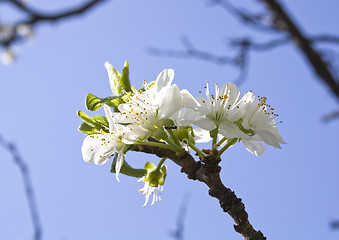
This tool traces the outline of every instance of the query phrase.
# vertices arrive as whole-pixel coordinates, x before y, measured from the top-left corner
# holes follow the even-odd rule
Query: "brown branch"
[[[239,68],[239,75],[233,82],[239,85],[246,79],[249,61],[249,57],[250,51],[266,51],[283,45],[289,43],[289,37],[283,37],[276,39],[271,40],[263,43],[259,43],[252,41],[249,37],[239,38],[231,40],[229,45],[237,49],[236,55],[232,56],[217,55],[208,52],[197,49],[189,39],[186,35],[181,41],[185,49],[183,50],[163,49],[151,47],[148,48],[148,52],[152,55],[157,56],[162,56],[176,58],[193,58],[221,65],[229,65],[234,66]]]
[[[26,4],[21,1],[17,0],[7,0],[7,2],[13,4],[17,9],[21,11],[28,16],[25,20],[21,20],[13,25],[13,29],[17,29],[21,25],[27,25],[33,27],[39,23],[48,22],[53,22],[66,19],[75,16],[80,15],[86,12],[91,9],[99,3],[104,2],[108,0],[93,0],[89,1],[82,5],[69,10],[58,12],[60,13],[52,13],[50,14],[37,11],[31,8]],[[3,47],[8,47],[15,42],[23,40],[23,37],[18,34],[17,31],[13,31],[13,33],[7,38],[1,41],[0,40],[0,45],[5,46]]]
[[[339,44],[339,36],[329,35],[320,35],[316,36],[313,36],[308,39],[313,43],[328,43]]]
[[[30,175],[29,168],[27,164],[21,156],[18,151],[15,145],[14,144],[7,141],[0,135],[0,145],[10,153],[13,158],[14,162],[18,167],[22,176],[23,183],[30,213],[34,230],[34,240],[38,240],[42,239],[42,234],[43,230],[41,224],[34,192],[33,188],[33,184]]]
[[[277,32],[274,25],[271,23],[269,15],[265,13],[257,14],[251,13],[247,10],[235,7],[232,3],[226,0],[211,0],[211,3],[216,4],[223,8],[225,10],[231,15],[235,18],[237,19],[246,26],[249,26],[254,29],[270,33]]]
[[[265,42],[261,43],[255,42],[250,39],[251,38],[245,37],[244,38],[240,38],[234,39],[232,40],[230,45],[236,47],[242,47],[246,45],[247,46],[247,50],[260,51],[266,51],[271,50],[275,48],[289,43],[290,39],[286,37],[275,39]]]
[[[186,50],[182,50],[162,49],[158,48],[150,47],[147,49],[149,53],[155,56],[161,56],[177,58],[195,58],[214,63],[223,65],[225,64],[234,65],[236,64],[235,59],[234,57],[224,56],[220,56],[205,52],[197,49],[189,39],[186,35],[181,38],[181,41],[185,49]]]
[[[330,70],[331,66],[323,59],[321,55],[312,45],[312,41],[304,35],[299,27],[298,27],[278,1],[274,0],[257,0],[264,3],[269,11],[271,12],[274,18],[273,22],[274,22],[276,28],[280,30],[289,34],[290,38],[299,49],[311,66],[318,77],[330,88],[332,92],[337,98],[339,101],[339,88],[338,79],[333,74]]]
[[[224,212],[227,212],[233,219],[235,223],[234,227],[236,231],[242,235],[245,240],[262,240],[266,239],[260,231],[256,231],[249,222],[247,213],[241,199],[237,197],[233,191],[223,185],[220,176],[221,167],[217,164],[221,161],[217,156],[217,151],[213,152],[205,151],[208,155],[196,162],[193,157],[189,153],[185,152],[183,155],[179,156],[174,152],[166,149],[143,145],[134,145],[132,150],[135,151],[153,154],[161,158],[165,157],[170,159],[180,166],[181,166],[181,172],[185,173],[189,179],[201,181],[209,187],[209,195],[219,200],[220,205]]]

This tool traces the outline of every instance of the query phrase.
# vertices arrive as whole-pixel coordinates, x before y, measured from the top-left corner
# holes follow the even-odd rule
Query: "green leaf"
[[[87,134],[97,134],[102,130],[107,132],[108,124],[106,117],[102,116],[98,116],[90,117],[83,112],[79,111],[77,112],[78,116],[86,123],[82,123],[79,127],[79,130]]]
[[[98,134],[98,131],[95,131],[95,128],[91,127],[91,126],[84,122],[79,126],[78,130],[84,133],[89,135],[94,134]]]
[[[124,160],[123,164],[120,170],[120,174],[121,173],[128,176],[140,178],[146,175],[147,171],[144,169],[135,169],[133,168]],[[116,163],[118,155],[116,152],[114,155],[113,162],[111,167],[111,171],[112,173],[116,173],[115,168]]]
[[[93,116],[92,119],[102,124],[108,128],[109,126],[109,124],[107,118],[103,116],[99,115],[95,116]]]
[[[124,67],[121,75],[110,63],[106,62],[105,64],[108,74],[111,88],[113,95],[120,95],[124,93],[125,91],[127,92],[131,91],[131,87],[129,77],[129,64],[127,60],[124,65]]]
[[[129,63],[127,60],[124,65],[124,68],[123,68],[120,80],[121,82],[122,88],[127,92],[131,91],[131,86],[129,76]]]
[[[122,92],[122,87],[120,83],[121,76],[120,74],[110,63],[106,62],[105,65],[105,66],[107,70],[110,83],[111,88],[113,95],[120,95]]]
[[[113,107],[115,110],[116,111],[118,105],[124,101],[122,99],[123,95],[115,96],[111,96],[104,98],[99,98],[94,95],[90,94],[88,94],[86,98],[86,108],[91,111],[95,111],[99,109],[102,105],[106,104],[109,106]]]

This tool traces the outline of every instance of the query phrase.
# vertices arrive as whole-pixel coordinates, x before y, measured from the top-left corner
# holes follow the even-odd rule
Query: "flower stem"
[[[179,141],[175,135],[173,133],[171,129],[167,129],[167,130],[171,137],[173,141],[176,145],[181,147],[181,145]]]
[[[164,143],[149,141],[145,141],[143,142],[137,142],[133,144],[138,145],[145,145],[157,147],[163,148],[173,151],[175,151],[172,146],[168,145]]]
[[[193,143],[189,142],[188,143],[188,144],[199,156],[204,157],[206,156],[206,154],[195,146]]]
[[[217,140],[217,136],[215,136],[212,140],[212,147],[216,144]]]
[[[168,138],[166,141],[168,144],[169,145],[172,147],[172,151],[179,152],[181,152],[182,148],[179,144],[179,146],[172,141],[172,140]]]
[[[161,159],[158,164],[155,170],[155,171],[159,171],[162,165],[165,161],[167,158],[165,157]]]
[[[220,146],[221,146],[222,143],[228,139],[224,137],[220,140],[219,141],[219,142],[215,144],[213,144],[212,149],[216,149]]]
[[[227,143],[219,152],[218,156],[220,157],[223,152],[228,149],[228,148],[236,143],[238,139],[236,138],[232,138],[234,139],[227,139]]]

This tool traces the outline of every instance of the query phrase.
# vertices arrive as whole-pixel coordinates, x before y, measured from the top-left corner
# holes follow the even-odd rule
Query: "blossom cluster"
[[[210,93],[208,82],[204,91],[200,92],[200,96],[195,97],[186,89],[180,90],[178,86],[173,84],[174,70],[166,69],[159,74],[156,80],[150,83],[144,82],[142,88],[138,91],[134,86],[127,90],[123,88],[119,102],[115,106],[115,113],[108,105],[103,104],[106,117],[106,121],[101,121],[101,128],[94,129],[85,139],[82,146],[82,154],[85,161],[101,165],[105,163],[114,155],[114,171],[119,182],[119,172],[124,173],[123,168],[125,162],[124,158],[127,151],[135,144],[142,144],[166,148],[177,153],[193,149],[199,156],[205,154],[197,147],[195,143],[212,141],[212,149],[219,149],[220,155],[229,147],[238,142],[242,143],[249,152],[256,155],[262,155],[265,151],[264,143],[275,148],[281,148],[280,144],[285,144],[276,127],[277,123],[275,119],[278,115],[273,113],[273,108],[266,103],[266,97],[256,97],[251,91],[246,93],[242,96],[237,86],[232,83],[227,83],[220,87],[215,84],[214,93]],[[157,166],[150,167],[150,163],[146,163],[145,170],[141,176],[146,185],[141,190],[146,198],[145,205],[153,194],[153,203],[159,199],[166,174],[163,163],[166,159],[162,159]],[[110,77],[112,75],[112,65],[105,63]]]

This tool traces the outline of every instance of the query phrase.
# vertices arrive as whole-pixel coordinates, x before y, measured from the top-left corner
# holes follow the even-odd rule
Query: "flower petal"
[[[116,177],[117,181],[121,182],[120,181],[118,175],[119,175],[122,165],[123,165],[124,157],[123,153],[119,151],[120,152],[117,152],[118,155],[117,160],[115,166]]]
[[[108,161],[114,153],[114,146],[110,140],[106,135],[102,134],[96,134],[94,135],[90,135],[85,138],[81,149],[83,158],[85,162],[93,163],[97,165],[101,165]]]
[[[163,94],[162,99],[159,110],[158,115],[161,119],[167,118],[171,117],[171,116],[182,108],[182,96],[179,89],[177,85],[176,86],[175,84],[170,87],[166,89],[163,93],[159,93],[159,94]]]
[[[170,86],[172,82],[174,77],[174,73],[173,69],[165,69],[159,74],[156,80],[154,88],[155,92],[159,92],[163,87]]]
[[[224,121],[220,124],[219,128],[219,132],[225,137],[230,139],[231,138],[248,138],[248,137],[245,133],[240,130],[237,124],[228,121]]]
[[[276,148],[281,148],[278,138],[271,132],[267,130],[263,129],[257,129],[256,128],[255,133],[259,135],[265,143],[272,146]]]
[[[111,110],[109,106],[105,105],[104,104],[104,109],[107,119],[107,120],[109,124],[109,131],[112,132],[117,132],[117,129],[113,119]]]
[[[188,90],[184,89],[182,90],[181,91],[183,102],[183,106],[187,108],[190,108],[195,109],[199,107],[200,106],[201,106],[197,100],[190,94]]]
[[[255,141],[243,139],[241,141],[247,150],[253,154],[257,156],[258,156],[262,155],[265,151],[266,150],[265,146],[262,145],[260,141]]]

